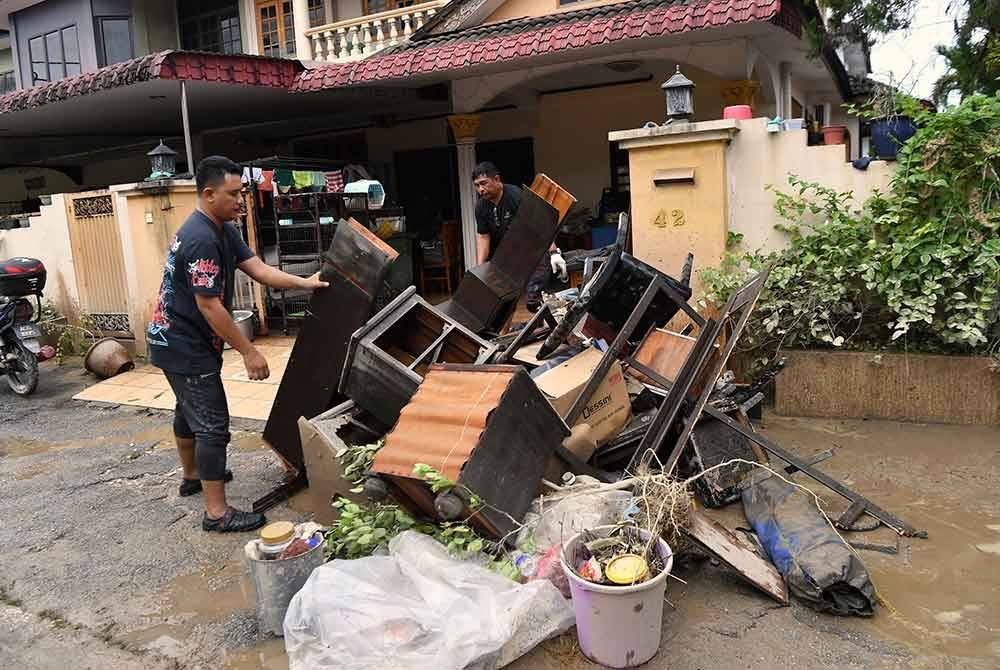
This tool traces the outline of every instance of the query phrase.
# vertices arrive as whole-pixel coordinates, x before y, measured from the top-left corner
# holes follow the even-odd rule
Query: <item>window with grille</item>
[[[295,32],[292,2],[288,0],[277,1],[271,0],[263,2],[260,0],[256,3],[258,36],[262,55],[272,57],[294,58],[296,54]]]
[[[56,81],[69,76],[81,74],[79,44],[76,25],[66,27],[28,40],[32,74],[32,84]]]
[[[133,51],[129,17],[125,16],[118,17],[95,17],[95,37],[97,42],[99,65],[104,66],[129,60],[133,57]]]
[[[15,91],[17,87],[16,78],[14,71],[0,73],[0,95]]]
[[[216,53],[237,54],[243,52],[238,3],[203,3],[200,8],[196,3],[189,2],[181,5],[179,20],[182,48],[188,50],[208,51]],[[214,7],[208,11],[197,11],[207,4]]]
[[[308,11],[310,27],[317,27],[323,25],[327,22],[324,0],[308,0]]]

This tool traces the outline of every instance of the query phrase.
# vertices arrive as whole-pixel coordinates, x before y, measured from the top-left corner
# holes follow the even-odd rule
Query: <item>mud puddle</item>
[[[129,429],[136,421],[132,418],[127,419],[116,419],[101,426],[102,435],[90,438],[62,441],[39,440],[15,436],[0,438],[0,457],[11,457],[16,458],[35,455],[57,450],[82,448],[127,443],[142,444],[148,448],[152,441],[154,447],[168,446],[173,447],[172,427],[168,424],[154,427],[133,433]]]
[[[767,433],[802,453],[834,446],[835,456],[818,467],[929,535],[927,539],[899,538],[899,553],[893,556],[864,550],[859,553],[884,603],[872,619],[844,621],[849,627],[891,639],[926,655],[960,658],[1000,658],[1000,584],[995,576],[1000,568],[1000,505],[995,488],[1000,462],[997,455],[1000,431],[994,427],[905,424],[875,421],[815,421],[769,416]],[[800,474],[795,480],[810,487],[830,503],[827,512],[839,513],[846,502]],[[894,544],[897,538],[884,527],[874,532],[846,534],[851,541]],[[879,458],[870,457],[875,449]]]
[[[199,625],[218,623],[239,612],[252,611],[255,605],[252,585],[241,562],[233,561],[218,569],[186,575],[174,579],[164,592],[163,605],[157,613],[145,619],[154,625],[123,635],[125,640],[172,658],[183,659],[193,652],[195,630]],[[233,653],[241,655],[258,642],[256,637],[236,641],[238,647]],[[213,655],[230,652],[221,649],[211,651]]]

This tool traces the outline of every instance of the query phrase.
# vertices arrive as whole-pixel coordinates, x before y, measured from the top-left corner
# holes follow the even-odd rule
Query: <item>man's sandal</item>
[[[203,531],[212,531],[224,533],[229,532],[245,532],[258,529],[266,524],[266,518],[264,514],[260,513],[242,511],[230,507],[222,517],[212,519],[205,512],[202,522]]]

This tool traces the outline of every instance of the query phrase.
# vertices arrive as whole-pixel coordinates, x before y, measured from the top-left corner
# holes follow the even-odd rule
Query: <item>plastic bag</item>
[[[334,561],[317,568],[290,604],[284,623],[284,637],[290,670],[395,668],[434,669],[497,668],[507,665],[544,640],[568,630],[574,623],[573,611],[552,583],[542,580],[521,585],[473,563],[451,558],[445,547],[430,537],[408,530],[390,541],[388,556]]]
[[[562,568],[560,557],[561,556],[562,544],[560,543],[551,547],[538,561],[536,572],[531,578],[531,580],[546,580],[552,583],[566,599],[571,599],[571,593],[569,580]]]
[[[773,477],[743,491],[744,513],[753,527],[765,550],[793,594],[814,609],[838,615],[872,616],[876,603],[874,587],[861,559],[849,549],[818,510],[814,501],[790,485]]]
[[[619,522],[632,497],[630,492],[622,490],[599,490],[589,491],[584,487],[591,481],[599,483],[585,476],[578,476],[578,489],[571,488],[535,500],[523,521],[523,527],[517,538],[517,545],[522,551],[539,554],[546,552],[550,547],[568,540],[583,530]]]

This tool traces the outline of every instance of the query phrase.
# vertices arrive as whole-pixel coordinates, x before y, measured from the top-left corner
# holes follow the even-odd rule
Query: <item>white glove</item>
[[[552,272],[563,282],[567,282],[568,276],[567,265],[558,247],[550,256],[550,261]]]

